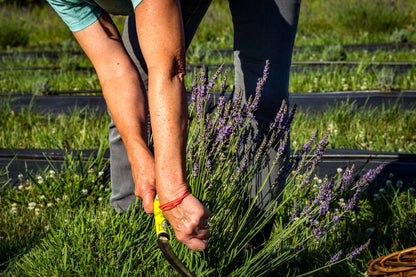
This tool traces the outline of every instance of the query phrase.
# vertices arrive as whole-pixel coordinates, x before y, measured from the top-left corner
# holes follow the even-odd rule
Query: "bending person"
[[[122,184],[142,199],[144,210],[148,213],[153,213],[153,202],[156,192],[162,205],[181,197],[187,191],[185,165],[185,150],[187,138],[187,101],[184,88],[185,60],[184,32],[179,0],[121,0],[117,1],[99,0],[47,0],[70,28],[79,43],[95,67],[110,114],[124,145],[129,165],[127,171],[134,183]],[[207,223],[209,211],[190,193],[179,205],[163,213],[174,229],[177,239],[193,250],[202,250],[206,248],[209,234]],[[136,28],[143,57],[147,64],[148,76],[148,96],[144,90],[143,82],[133,62],[125,50],[119,33],[109,14],[134,14],[136,19]],[[154,156],[147,144],[147,108],[150,113],[154,146]],[[124,211],[135,199],[131,196],[120,206],[113,200],[113,206]],[[112,152],[111,165],[117,167],[119,154]],[[112,199],[119,193],[112,183]],[[110,133],[110,142],[114,139]]]

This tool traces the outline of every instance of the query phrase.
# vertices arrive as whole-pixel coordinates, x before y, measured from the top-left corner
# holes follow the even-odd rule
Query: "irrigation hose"
[[[154,202],[154,216],[156,233],[158,246],[162,252],[162,254],[169,263],[181,276],[186,277],[196,277],[178,258],[174,252],[171,246],[169,241],[170,237],[167,231],[167,221],[159,207],[160,204],[157,195]]]

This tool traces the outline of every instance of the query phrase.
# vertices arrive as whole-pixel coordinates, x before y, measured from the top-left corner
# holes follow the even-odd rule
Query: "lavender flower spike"
[[[335,255],[331,257],[329,261],[328,260],[327,265],[331,265],[337,262],[340,258],[342,254],[342,250],[338,251]]]
[[[269,73],[269,60],[266,60],[266,65],[265,65],[262,78],[259,78],[257,84],[256,88],[256,92],[254,98],[249,101],[247,109],[247,113],[248,117],[253,119],[254,117],[253,113],[256,109],[257,110],[264,84],[265,83]]]
[[[354,257],[359,254],[367,248],[370,243],[371,240],[369,239],[366,243],[360,246],[350,253],[346,255],[346,258],[351,260]]]

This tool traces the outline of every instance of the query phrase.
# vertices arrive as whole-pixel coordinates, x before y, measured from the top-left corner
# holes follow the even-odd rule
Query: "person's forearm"
[[[185,189],[185,182],[186,178],[185,173],[185,152],[187,137],[187,110],[185,90],[183,84],[183,74],[174,75],[169,78],[164,78],[165,74],[158,74],[158,71],[153,74],[149,74],[149,102],[153,134],[155,157],[156,181],[156,187],[162,203],[171,200],[182,194]]]
[[[187,136],[187,109],[186,98],[183,80],[185,73],[185,50],[182,20],[180,12],[179,1],[175,0],[166,1],[144,0],[136,9],[136,16],[137,32],[141,49],[147,65],[149,78],[148,89],[149,107],[151,119],[155,158],[156,189],[161,203],[172,200],[180,196],[186,190],[185,155]]]
[[[143,94],[139,92],[137,88],[140,86],[137,76],[130,79],[126,79],[126,75],[113,77],[107,81],[103,80],[102,83],[103,94],[105,98],[109,110],[126,147],[130,162],[139,160],[146,156],[152,155],[147,146],[147,134],[146,107],[145,105],[146,101]]]

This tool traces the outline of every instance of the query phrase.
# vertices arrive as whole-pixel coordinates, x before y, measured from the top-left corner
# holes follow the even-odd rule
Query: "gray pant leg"
[[[125,210],[136,202],[136,197],[134,194],[134,182],[132,176],[131,167],[127,155],[126,149],[119,133],[112,119],[109,128],[110,163],[111,173],[111,182],[112,190],[110,200],[110,204],[118,210]],[[140,49],[137,36],[135,19],[134,15],[127,18],[122,36],[123,42],[127,52],[136,66],[144,85],[146,92],[148,88],[148,84],[147,67]],[[212,0],[202,0],[198,1],[192,0],[181,0],[182,14],[185,32],[185,40],[187,49],[197,29]],[[151,135],[150,128],[150,120],[148,130]]]
[[[288,96],[289,76],[294,42],[295,38],[300,7],[300,0],[264,0],[260,1],[248,0],[229,0],[230,9],[232,14],[234,29],[234,56],[236,91],[242,91],[245,101],[249,100],[250,94],[254,96],[257,80],[262,74],[266,59],[270,61],[269,75],[264,87],[258,109],[255,115],[257,119],[251,123],[256,132],[268,127],[273,120],[284,99],[288,104]],[[275,152],[270,155],[270,163],[254,180],[253,187],[258,188],[262,183],[271,168]],[[264,190],[269,191],[276,176],[272,174]],[[287,155],[290,150],[288,145],[287,150]]]

